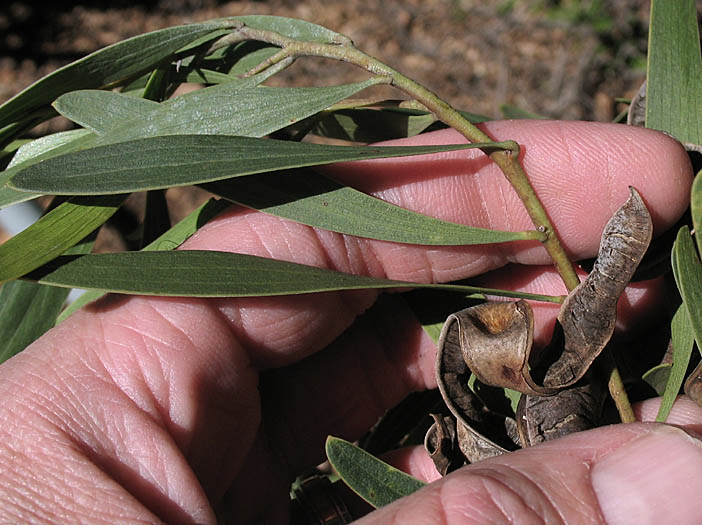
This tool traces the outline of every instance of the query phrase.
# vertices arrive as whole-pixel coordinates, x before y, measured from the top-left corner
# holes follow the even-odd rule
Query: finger
[[[265,398],[269,399],[268,430],[275,443],[279,443],[279,454],[285,458],[292,472],[298,472],[323,460],[322,444],[329,433],[353,440],[358,439],[377,419],[412,391],[435,388],[435,346],[400,296],[383,296],[379,302],[323,352],[319,353],[281,371],[273,370],[265,375],[261,383]],[[517,270],[499,270],[484,277],[488,284],[512,286],[516,289],[538,293],[552,293],[553,289],[562,285],[556,273],[551,268],[522,266]],[[626,331],[637,316],[645,321],[661,303],[662,280],[656,279],[628,288],[619,304],[619,310],[624,318],[621,328]],[[550,339],[559,305],[534,302],[536,344],[544,346]],[[522,279],[519,272],[526,272],[528,276]]]
[[[650,209],[658,232],[673,223],[687,207],[691,177],[690,162],[680,145],[668,137],[642,128],[586,123],[541,123],[508,122],[488,124],[489,130],[496,138],[516,138],[523,146],[525,167],[568,250],[576,258],[595,256],[603,225],[628,196],[628,185],[637,186]],[[412,246],[357,238],[321,231],[266,215],[239,209],[203,228],[185,246],[191,249],[214,249],[243,252],[354,273],[418,282],[438,282],[465,278],[502,266],[510,261],[541,265],[550,262],[539,242],[527,242],[461,247]],[[441,155],[348,164],[328,169],[335,175],[399,205],[447,220],[491,228],[519,230],[531,227],[526,213],[502,175],[482,153],[474,151]],[[219,306],[237,336],[253,352],[252,359],[263,366],[279,366],[298,359],[327,345],[377,297],[373,291],[350,294],[332,294],[274,299],[240,299],[219,301]],[[414,141],[447,142],[460,140],[453,132],[422,135]]]
[[[72,317],[12,361],[21,374],[34,378],[12,396],[20,396],[22,409],[34,415],[38,433],[60,431],[68,439],[67,449],[99,451],[88,457],[135,494],[150,494],[149,507],[174,509],[193,518],[207,513],[207,500],[216,501],[245,460],[256,433],[260,415],[256,391],[259,368],[293,362],[329,344],[376,298],[373,292],[283,298],[210,301],[154,298],[110,299]],[[408,247],[362,240],[314,230],[261,214],[238,210],[193,235],[187,247],[246,252],[370,275],[414,278],[427,281],[469,276],[540,248],[514,249],[505,252],[499,247],[442,248]],[[674,142],[655,133],[630,130],[637,156],[631,164],[632,180],[652,208],[659,226],[679,213],[678,204],[686,199],[690,172]],[[457,166],[462,170],[461,184],[448,187],[455,191],[474,194],[476,175],[466,171],[462,159],[446,159],[432,172],[413,173],[409,185],[422,190],[414,195],[396,183],[402,202],[412,208],[426,204],[436,208],[435,194]],[[398,362],[390,360],[381,370],[395,382],[383,405],[430,379],[424,378],[427,343],[421,338],[398,368],[415,372],[397,374]],[[574,150],[590,147],[572,133],[566,141],[560,124],[541,127],[534,141],[559,139]],[[486,215],[488,222],[502,220],[497,215],[515,210],[505,207],[503,195],[485,194],[485,210],[500,210]],[[608,179],[610,173],[586,162],[573,168],[597,181]],[[571,249],[594,255],[596,240],[588,251],[586,238],[570,240]],[[56,392],[49,404],[43,377],[55,377]],[[351,428],[381,408],[380,402],[361,416],[348,417]],[[627,153],[608,147],[597,153],[615,159]],[[144,435],[159,440],[143,439],[125,430],[137,424]],[[657,200],[652,187],[667,189],[668,201]],[[198,479],[202,490],[187,491],[188,480]],[[364,380],[357,370],[348,375],[352,383]],[[555,154],[556,159],[567,163],[568,150]],[[474,210],[457,210],[467,222]],[[657,157],[666,155],[671,161],[662,166]],[[591,141],[587,125],[583,125],[582,136]],[[373,369],[373,355],[365,359],[368,369]],[[525,138],[526,152],[537,145]],[[377,379],[365,386],[370,391],[377,386]],[[571,177],[575,174],[562,171],[556,177]],[[610,202],[607,192],[596,196]],[[562,205],[557,213],[568,213]],[[392,326],[383,326],[389,335]]]
[[[522,148],[521,160],[530,181],[566,247],[575,260],[595,255],[604,223],[629,196],[628,186],[632,185],[640,191],[653,217],[656,234],[666,230],[686,208],[691,176],[688,156],[676,141],[646,129],[599,123],[518,120],[488,122],[482,125],[495,140],[514,139]],[[335,177],[396,204],[446,220],[488,228],[507,230],[521,230],[533,227],[523,206],[498,167],[477,150],[446,152],[440,155],[348,163],[328,168]],[[550,263],[545,253],[538,245],[511,243],[500,247],[501,253],[512,261],[531,264]],[[443,130],[385,144],[426,144],[461,143],[466,141],[455,130]],[[667,180],[657,178],[656,173],[668,172]],[[651,164],[642,163],[643,154]]]
[[[678,428],[657,425],[632,424],[595,429],[465,467],[407,497],[370,514],[357,523],[367,525],[378,523],[436,523],[441,525],[499,523],[607,523],[612,525],[634,523],[697,523],[702,509],[702,501],[697,495],[697,488],[702,481],[702,444]]]
[[[667,424],[679,426],[691,432],[702,435],[702,408],[686,396],[678,396],[675,401],[669,414],[666,420]],[[635,416],[641,421],[645,421],[652,422],[656,420],[662,399],[660,398],[653,398],[634,405]]]

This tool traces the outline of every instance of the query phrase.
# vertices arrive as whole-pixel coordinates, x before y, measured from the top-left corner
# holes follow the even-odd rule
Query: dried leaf
[[[650,214],[637,191],[630,187],[631,194],[628,200],[613,216],[604,228],[598,256],[592,271],[584,281],[570,293],[559,311],[558,320],[563,330],[565,344],[562,352],[545,373],[544,385],[553,388],[570,386],[580,379],[611,338],[616,320],[616,306],[619,298],[631,279],[651,240],[653,228]]]
[[[437,356],[436,373],[438,386],[447,406],[457,421],[458,438],[461,450],[467,461],[471,463],[501,454],[509,450],[514,450],[518,444],[515,420],[488,410],[468,385],[471,373],[462,356],[458,331],[451,329],[452,323],[447,322],[441,334]],[[491,436],[490,440],[485,436]]]
[[[561,437],[576,432],[587,430],[598,426],[607,386],[593,378],[582,385],[578,385],[559,391],[556,395],[547,397],[527,395],[522,396],[517,411],[517,424],[521,445],[525,447]]]
[[[637,93],[631,101],[627,114],[627,124],[635,126],[645,126],[646,96],[646,82],[644,81]]]
[[[438,472],[443,476],[452,471],[463,463],[463,458],[457,448],[457,438],[456,421],[452,417],[444,416],[437,414],[429,414],[435,420],[426,435],[424,445],[432,460]]]
[[[645,253],[652,237],[652,220],[638,192],[630,187],[631,195],[627,201],[613,216],[604,228],[598,257],[588,278],[572,291],[561,307],[553,340],[534,369],[530,369],[530,357],[533,339],[533,314],[526,301],[486,303],[466,309],[449,316],[442,331],[437,359],[437,380],[446,404],[458,421],[459,446],[468,459],[472,461],[505,452],[504,439],[499,445],[490,439],[513,438],[511,419],[488,412],[480,404],[467,386],[470,370],[481,381],[489,385],[509,388],[527,394],[521,399],[517,413],[519,440],[524,446],[592,427],[597,423],[604,396],[604,384],[590,377],[582,381],[595,359],[608,343],[614,330],[617,302]]]

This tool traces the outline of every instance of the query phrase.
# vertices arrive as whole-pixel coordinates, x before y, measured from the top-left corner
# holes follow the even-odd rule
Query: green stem
[[[356,65],[374,74],[390,77],[392,85],[411,96],[422,104],[440,120],[463,135],[471,142],[495,142],[492,138],[462,116],[459,112],[428,89],[383,63],[359,50],[349,40],[336,43],[321,43],[297,41],[275,32],[254,29],[243,24],[223,39],[228,43],[243,40],[257,40],[279,46],[281,50],[252,70],[247,75],[258,73],[281,61],[302,56],[313,56],[334,59]],[[483,151],[498,165],[522,201],[536,229],[544,234],[543,244],[568,291],[572,291],[579,283],[579,279],[538,196],[534,190],[519,160],[519,149],[515,142],[515,147],[508,150],[485,147]],[[609,388],[623,421],[628,421],[633,413],[616,365],[610,355],[613,366],[609,382]]]

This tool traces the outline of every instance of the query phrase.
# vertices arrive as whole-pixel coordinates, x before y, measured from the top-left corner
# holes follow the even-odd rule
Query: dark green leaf
[[[420,111],[397,108],[384,108],[380,109],[364,108],[353,108],[334,111],[322,116],[313,129],[312,133],[325,137],[358,142],[375,142],[392,139],[411,137],[426,131],[435,124],[440,125],[433,114]],[[465,112],[461,112],[468,120],[474,123],[484,122],[489,118]]]
[[[487,230],[443,221],[398,207],[349,187],[337,183],[310,170],[299,170],[292,172],[275,172],[254,177],[243,177],[202,185],[206,190],[245,206],[312,226],[352,235],[395,242],[430,245],[458,245],[492,243],[538,237],[539,232],[511,232]]]
[[[668,132],[680,141],[695,144],[702,144],[702,68],[696,7],[695,0],[652,0],[649,38],[646,103],[646,127]]]
[[[235,17],[227,20],[238,20],[255,29],[273,31],[293,39],[311,42],[343,44],[351,43],[349,39],[343,35],[332,31],[324,27],[297,19],[265,15],[252,15]]]
[[[121,293],[171,296],[222,297],[270,296],[359,289],[424,288],[451,290],[466,294],[477,293],[558,302],[561,298],[453,284],[431,284],[389,280],[345,273],[283,261],[243,254],[212,251],[185,250],[181,251],[150,251],[92,254],[79,257],[61,256],[23,277],[50,285],[110,291]]]
[[[0,173],[0,209],[13,204],[33,199],[40,195],[14,190],[6,185],[10,178],[23,168],[47,158],[83,148],[92,145],[96,137],[87,130],[72,130],[42,137],[20,148],[7,169]]]
[[[682,303],[678,308],[671,322],[671,337],[673,352],[673,361],[662,397],[661,404],[656,419],[657,422],[665,422],[684,381],[686,372],[689,364],[694,344],[694,335],[687,310],[686,303]]]
[[[688,312],[690,322],[698,348],[702,348],[702,264],[696,252],[688,227],[684,226],[679,229],[673,250],[673,266],[679,291]]]
[[[38,284],[33,282],[13,281],[4,284],[0,289],[0,362],[3,362],[22,350],[52,326],[70,290]]]
[[[100,139],[103,144],[161,135],[212,134],[262,137],[316,113],[339,101],[351,96],[368,87],[378,83],[378,77],[363,82],[329,87],[288,88],[266,87],[248,87],[236,81],[221,84],[187,94],[165,102],[152,111],[143,119],[123,122]],[[96,105],[83,109],[84,113],[100,112],[100,107]]]
[[[211,199],[200,206],[158,238],[143,248],[142,251],[162,251],[175,249],[207,222],[229,207],[226,201]],[[85,292],[68,306],[58,317],[57,322],[61,322],[83,306],[100,298],[106,293],[101,290],[90,290]]]
[[[198,38],[223,28],[231,27],[231,21],[223,20],[216,20],[207,22],[169,28],[134,37],[99,50],[77,61],[67,65],[42,78],[0,106],[0,129],[21,117],[51,103],[60,95],[77,89],[110,87],[150,70],[184,46]]]
[[[362,498],[370,504],[377,508],[381,507],[403,497],[411,494],[423,487],[425,483],[389,465],[349,442],[336,437],[328,436],[325,447],[328,460],[343,481]]]
[[[659,396],[663,395],[669,380],[672,366],[670,363],[663,363],[650,369],[643,374],[642,379],[644,381],[656,391]]]
[[[56,319],[63,306],[70,291],[70,289],[42,285],[37,283],[21,281],[10,281],[0,287],[0,362],[5,361],[22,350],[54,325]],[[74,254],[81,254],[88,253],[92,248],[94,239],[90,238],[72,247],[68,252]]]
[[[72,199],[61,204],[46,214],[29,227],[0,245],[0,283],[17,278],[31,271],[64,252],[76,244],[104,223],[119,207],[126,198],[126,196],[106,196]]]
[[[130,192],[204,183],[233,177],[283,169],[326,164],[343,161],[416,155],[472,148],[510,148],[512,143],[465,144],[438,146],[394,147],[345,147],[241,137],[212,135],[182,135],[178,136],[153,137],[92,148],[51,158],[21,170],[9,183],[15,189],[38,193],[70,195],[89,195]]]
[[[698,253],[702,253],[702,172],[699,172],[696,176],[693,182],[691,192],[691,202],[690,207],[693,227],[696,233],[695,237]]]
[[[60,114],[99,135],[105,134],[126,121],[136,119],[145,119],[160,107],[158,103],[150,100],[126,95],[109,91],[97,90],[77,90],[61,96],[52,104]]]

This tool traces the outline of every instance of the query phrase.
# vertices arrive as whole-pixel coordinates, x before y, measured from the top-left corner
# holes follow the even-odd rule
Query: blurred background
[[[328,27],[352,38],[357,46],[431,88],[459,109],[499,118],[504,103],[551,118],[610,121],[618,112],[617,97],[631,97],[644,79],[649,2],[645,0],[495,0],[413,0],[391,1],[351,0],[270,0],[227,2],[213,0],[87,1],[26,2],[6,0],[0,14],[0,103],[50,71],[99,48],[131,36],[172,25],[245,14],[270,14],[299,18]],[[309,60],[300,61],[277,82],[299,85],[342,83],[365,76],[348,65]]]

